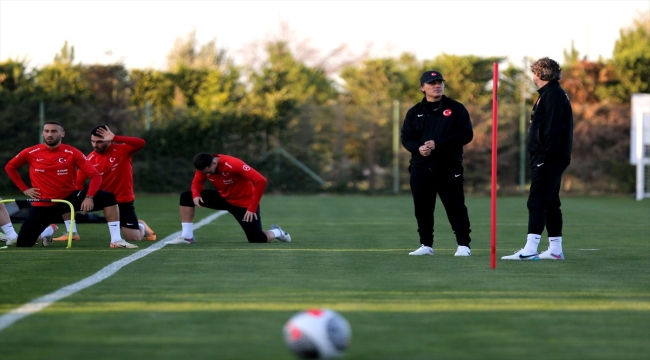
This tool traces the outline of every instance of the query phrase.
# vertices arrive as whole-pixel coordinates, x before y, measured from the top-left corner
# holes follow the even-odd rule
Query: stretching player
[[[14,228],[9,214],[4,203],[0,203],[0,227],[4,233],[0,233],[0,242],[4,242],[8,245],[15,245],[17,241],[18,234],[16,233]],[[47,244],[52,241],[51,239],[54,233],[59,227],[55,224],[50,224],[41,234],[38,238],[44,239],[43,243]]]
[[[102,178],[90,162],[86,161],[81,151],[69,145],[62,144],[62,139],[65,135],[63,126],[57,122],[47,122],[43,128],[44,143],[26,148],[8,162],[4,169],[14,183],[24,194],[33,199],[64,199],[73,204],[75,210],[85,212],[103,209],[107,220],[111,239],[110,248],[138,248],[120,238],[119,219],[119,211],[115,197],[112,193],[98,190],[101,184]],[[65,203],[35,202],[30,208],[27,216],[18,234],[16,246],[21,247],[32,247],[39,238],[39,234],[48,227],[50,221],[60,219],[62,214],[70,211]],[[76,186],[76,169],[83,171],[91,179],[88,191]],[[33,187],[27,186],[17,170],[25,165],[29,165],[29,176]],[[43,246],[49,246],[51,238],[43,240]]]
[[[239,159],[231,156],[219,154],[200,153],[194,157],[195,174],[190,190],[180,194],[180,211],[182,230],[181,236],[167,243],[176,244],[191,244],[196,242],[193,233],[193,220],[195,212],[195,207],[205,207],[218,210],[225,210],[231,213],[239,223],[250,243],[263,243],[270,242],[274,239],[284,242],[291,242],[291,236],[277,225],[271,225],[271,229],[267,231],[262,231],[262,226],[259,206],[267,181],[261,174]],[[203,190],[206,179],[210,181],[217,190]]]
[[[145,142],[142,138],[115,135],[106,125],[101,125],[94,128],[91,132],[91,144],[94,150],[85,157],[103,177],[100,189],[114,194],[119,208],[121,229],[125,239],[129,241],[150,240],[156,240],[156,233],[142,220],[138,220],[135,210],[134,203],[135,198],[134,191],[132,161],[132,156],[145,146]],[[77,185],[83,188],[85,182],[88,177],[83,171],[77,171]],[[70,232],[70,213],[64,215],[66,229]],[[67,241],[69,236],[67,232],[53,241]],[[72,229],[74,241],[80,239],[76,229]]]

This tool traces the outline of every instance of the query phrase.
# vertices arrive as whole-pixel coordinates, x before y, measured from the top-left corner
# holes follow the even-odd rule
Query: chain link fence
[[[12,104],[12,109],[0,113],[0,130],[5,135],[0,147],[0,160],[4,164],[21,150],[38,142],[43,121],[58,121],[64,124],[66,132],[64,142],[78,148],[85,153],[90,153],[90,130],[97,125],[107,123],[116,134],[143,137],[148,143],[133,159],[135,188],[137,192],[174,193],[188,190],[194,172],[192,160],[197,152],[223,153],[239,157],[262,173],[269,181],[267,192],[312,194],[325,192],[380,194],[409,193],[408,163],[410,155],[399,143],[395,147],[395,129],[399,132],[405,113],[413,103],[401,103],[396,113],[393,102],[376,106],[359,106],[335,104],[325,106],[305,105],[283,118],[270,121],[250,115],[232,115],[204,112],[194,109],[118,108],[83,106],[61,102],[53,104],[32,103]],[[499,152],[498,161],[499,191],[503,194],[523,192],[526,185],[519,182],[523,171],[527,176],[527,157],[522,167],[521,160],[520,105],[503,101],[499,105]],[[491,106],[482,108],[471,104],[466,104],[474,126],[474,140],[464,148],[465,185],[467,193],[489,194],[491,161]],[[578,188],[581,192],[589,192],[589,182],[580,180],[601,175],[591,166],[587,169],[574,164],[567,170],[565,191]],[[608,192],[627,191],[627,183],[619,184],[617,176],[626,179],[629,168],[615,167],[621,175],[611,174],[604,186]],[[7,176],[0,178],[0,191],[17,191]],[[575,151],[590,146],[576,139],[573,163],[579,164],[583,156]],[[26,166],[22,171],[24,180],[28,180]],[[575,121],[581,122],[579,113]]]

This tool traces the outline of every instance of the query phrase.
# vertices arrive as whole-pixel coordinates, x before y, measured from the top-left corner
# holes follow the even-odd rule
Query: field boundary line
[[[44,309],[56,302],[87,288],[100,282],[111,276],[125,266],[166,246],[168,241],[181,234],[177,231],[152,245],[120,260],[113,262],[92,275],[71,285],[66,286],[46,295],[37,298],[4,315],[0,316],[0,332],[21,319]],[[219,211],[206,217],[194,225],[195,230],[215,220],[228,212],[224,211]]]

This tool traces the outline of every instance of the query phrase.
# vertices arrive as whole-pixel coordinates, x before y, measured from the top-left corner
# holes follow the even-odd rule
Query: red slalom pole
[[[497,208],[496,204],[497,200],[497,144],[498,122],[498,100],[497,96],[498,84],[498,63],[493,63],[493,88],[492,111],[492,139],[491,184],[491,268],[496,269],[496,222]]]

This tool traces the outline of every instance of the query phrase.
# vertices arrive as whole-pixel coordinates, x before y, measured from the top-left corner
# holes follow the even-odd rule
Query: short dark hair
[[[531,71],[539,76],[540,79],[544,81],[559,80],[561,79],[561,68],[559,64],[555,61],[547,57],[543,57],[532,63],[530,67]]]
[[[100,126],[96,126],[91,132],[91,135],[99,137],[103,137],[101,135],[97,133],[97,130],[101,128],[101,129],[108,130],[108,127],[105,125],[98,125]]]
[[[49,121],[45,123],[44,124],[44,125],[48,125],[49,124],[53,125],[57,125],[61,127],[63,131],[64,128],[62,124],[60,122],[56,121]]]
[[[213,155],[208,153],[198,153],[194,158],[193,162],[196,169],[200,171],[203,170],[211,165],[214,159]]]

